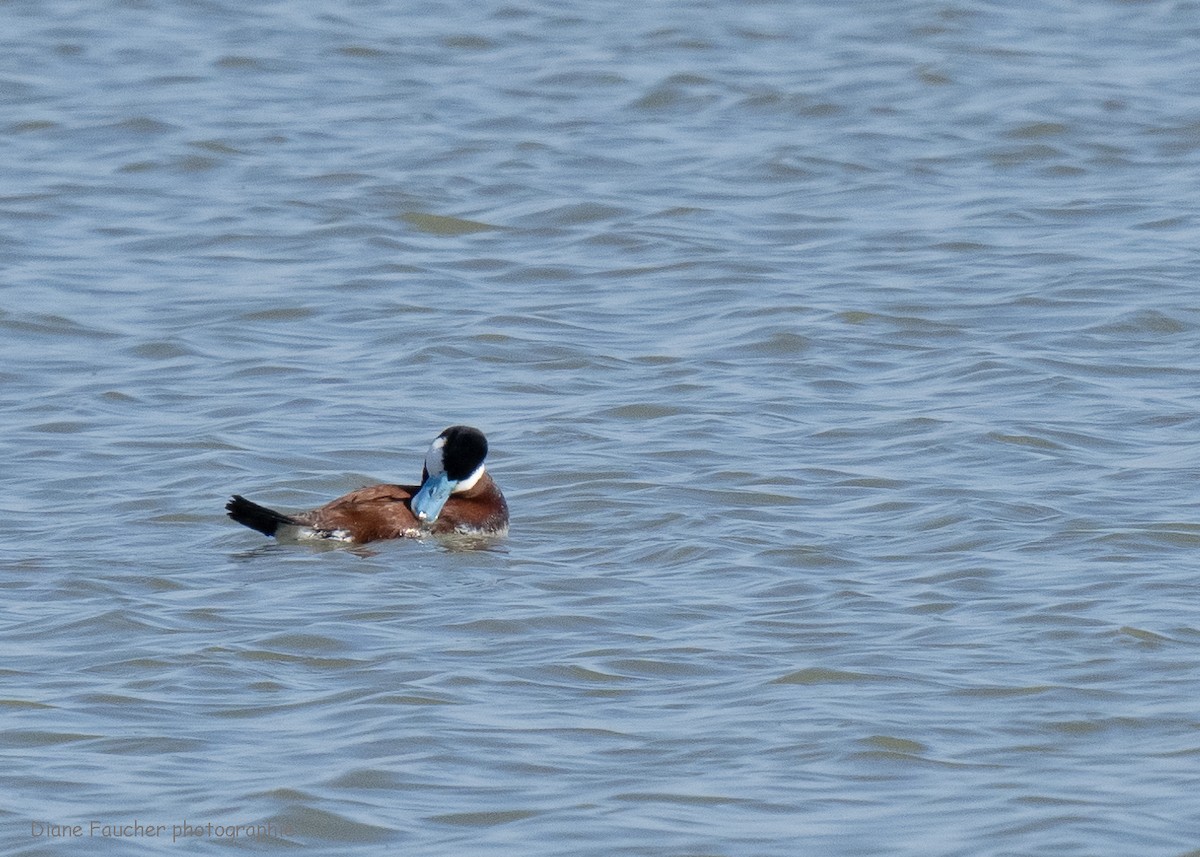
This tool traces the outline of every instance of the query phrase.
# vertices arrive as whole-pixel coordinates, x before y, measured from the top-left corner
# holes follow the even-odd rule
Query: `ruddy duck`
[[[508,509],[504,496],[483,465],[489,448],[484,434],[476,428],[461,425],[448,428],[434,440],[427,453],[420,486],[378,485],[359,489],[314,510],[293,514],[279,513],[235,494],[226,506],[229,518],[269,536],[290,540],[333,540],[360,544],[381,539],[462,533],[504,536],[508,527]]]

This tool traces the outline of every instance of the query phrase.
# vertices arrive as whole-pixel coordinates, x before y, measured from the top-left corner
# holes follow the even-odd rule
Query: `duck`
[[[225,507],[229,518],[242,525],[282,541],[330,541],[360,544],[386,539],[463,534],[506,536],[510,517],[504,495],[484,466],[489,444],[483,432],[471,426],[457,425],[445,429],[432,443],[426,455],[419,486],[383,484],[360,488],[313,510],[291,514],[279,512],[234,494]]]

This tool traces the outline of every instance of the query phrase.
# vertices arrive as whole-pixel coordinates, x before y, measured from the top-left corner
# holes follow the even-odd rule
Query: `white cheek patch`
[[[425,463],[426,469],[430,475],[434,475],[444,472],[443,451],[446,442],[445,438],[439,437],[432,444],[426,456]]]
[[[485,473],[485,468],[482,464],[466,478],[458,482],[451,493],[461,493],[469,490],[475,486]]]

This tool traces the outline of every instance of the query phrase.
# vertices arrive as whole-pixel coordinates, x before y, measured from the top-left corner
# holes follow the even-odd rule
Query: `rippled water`
[[[830,855],[1200,855],[1196,487],[1200,308],[1195,187],[1200,170],[1199,11],[1195,2],[598,3],[168,3],[0,4],[0,432],[6,548],[0,561],[0,846],[23,856],[247,849],[335,854]],[[510,538],[490,547],[403,542],[327,551],[275,545],[225,519],[221,505],[234,490],[283,509],[307,508],[370,481],[415,479],[429,439],[456,421],[482,426],[514,515]]]

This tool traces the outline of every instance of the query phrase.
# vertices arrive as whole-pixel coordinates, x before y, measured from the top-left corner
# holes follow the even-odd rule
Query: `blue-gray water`
[[[539,2],[16,2],[0,4],[0,509],[0,851],[23,855],[267,852],[336,855],[835,855],[1200,855],[1200,513],[1198,509],[1200,6],[1193,2]],[[232,491],[286,509],[308,508],[370,481],[412,481],[431,437],[458,421],[483,427],[514,515],[510,538],[485,550],[406,541],[355,551],[276,546],[222,515]]]

